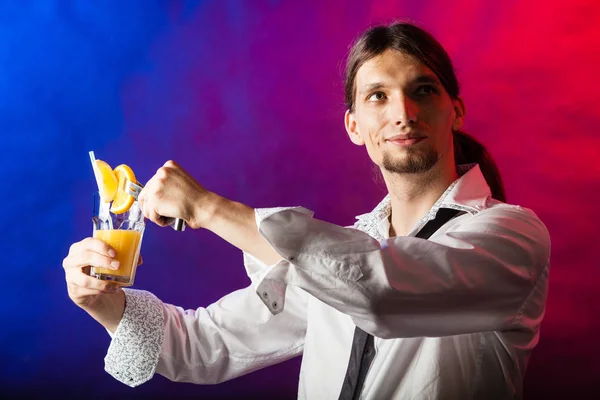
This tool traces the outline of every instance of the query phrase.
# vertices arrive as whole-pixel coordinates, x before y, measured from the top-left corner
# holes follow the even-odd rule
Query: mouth
[[[408,134],[406,135],[397,135],[386,139],[386,142],[389,142],[397,146],[404,147],[411,146],[419,143],[425,140],[427,137],[422,135],[416,134]]]

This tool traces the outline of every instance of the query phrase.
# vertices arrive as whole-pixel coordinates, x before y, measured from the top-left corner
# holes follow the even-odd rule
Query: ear
[[[345,127],[351,141],[355,144],[360,146],[364,145],[364,141],[359,133],[354,113],[349,110],[346,110],[345,115]]]
[[[464,103],[461,97],[457,97],[456,99],[452,100],[454,106],[455,116],[452,126],[452,129],[456,131],[461,129],[464,123],[464,119],[466,111]]]

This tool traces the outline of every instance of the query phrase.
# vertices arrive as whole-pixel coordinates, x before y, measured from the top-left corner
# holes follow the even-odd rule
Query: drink
[[[142,232],[134,230],[125,230],[117,229],[109,230],[100,229],[94,231],[93,237],[101,240],[113,247],[117,253],[115,259],[120,262],[118,270],[114,270],[106,268],[93,268],[92,276],[105,280],[110,280],[123,286],[131,286],[134,279],[139,256],[139,251],[141,246]]]
[[[143,214],[136,199],[125,212],[118,214],[113,213],[110,203],[104,202],[97,191],[94,196],[93,237],[103,241],[115,249],[116,253],[115,259],[121,262],[117,270],[93,267],[90,270],[90,276],[103,280],[113,282],[122,286],[133,286],[145,225]]]
[[[140,252],[142,238],[145,226],[144,218],[137,202],[137,194],[132,195],[126,188],[126,182],[137,183],[135,175],[130,167],[124,164],[117,166],[114,170],[104,161],[95,159],[93,152],[89,153],[99,191],[94,194],[93,203],[93,237],[104,241],[116,250],[116,258],[120,264],[117,270],[93,267],[90,270],[90,276],[103,280],[113,282],[122,286],[129,286],[133,285],[135,274]]]

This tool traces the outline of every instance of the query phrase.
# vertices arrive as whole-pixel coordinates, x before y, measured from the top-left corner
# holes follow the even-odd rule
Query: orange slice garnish
[[[110,211],[115,214],[120,214],[124,213],[130,209],[134,202],[134,197],[125,192],[125,186],[127,180],[134,182],[137,182],[136,178],[131,168],[125,164],[121,164],[114,169],[114,173],[118,181],[118,190],[116,191]]]
[[[99,187],[99,191],[101,198],[103,202],[109,202],[113,201],[118,188],[118,179],[109,164],[104,161],[98,159],[95,161],[97,169],[96,170],[99,175],[99,179],[97,180]]]

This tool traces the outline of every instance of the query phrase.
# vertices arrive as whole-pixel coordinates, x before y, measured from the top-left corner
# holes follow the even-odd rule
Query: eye
[[[371,94],[367,99],[367,101],[378,102],[384,100],[386,97],[385,93],[379,91]]]
[[[416,94],[419,95],[424,96],[428,96],[432,94],[437,94],[439,93],[437,89],[432,85],[422,85],[416,90]]]

